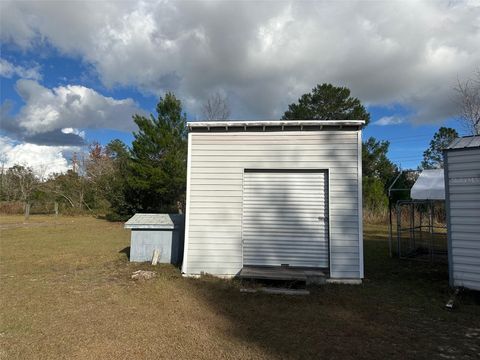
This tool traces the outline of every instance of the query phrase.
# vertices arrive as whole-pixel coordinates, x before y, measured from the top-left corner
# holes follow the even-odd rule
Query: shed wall
[[[463,286],[471,289],[480,290],[480,148],[467,148],[459,150],[451,150],[446,152],[446,168],[447,212],[449,227],[449,261],[451,286]]]
[[[330,184],[330,275],[334,278],[362,278],[362,253],[359,217],[361,213],[361,205],[358,188],[361,183],[361,174],[359,170],[359,158],[361,149],[359,131],[326,130],[324,131],[309,131],[189,133],[189,167],[187,195],[187,218],[185,240],[185,256],[183,270],[187,275],[194,275],[203,272],[219,275],[235,275],[242,269],[242,214],[244,169],[329,169]]]

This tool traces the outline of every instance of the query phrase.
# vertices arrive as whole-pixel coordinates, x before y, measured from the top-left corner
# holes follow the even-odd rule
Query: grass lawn
[[[185,279],[174,266],[155,266],[158,275],[155,279],[141,283],[130,280],[131,273],[138,269],[152,269],[149,264],[129,264],[125,250],[129,245],[129,233],[122,225],[86,217],[51,217],[33,216],[25,225],[21,217],[0,217],[1,240],[0,255],[1,297],[0,317],[0,359],[219,359],[286,359],[290,358],[381,359],[480,359],[480,302],[477,294],[467,293],[461,298],[458,309],[450,313],[443,308],[450,295],[446,266],[391,259],[387,257],[386,226],[365,226],[365,264],[366,278],[362,286],[327,285],[312,289],[311,296],[298,297],[239,293],[239,282],[211,278]]]

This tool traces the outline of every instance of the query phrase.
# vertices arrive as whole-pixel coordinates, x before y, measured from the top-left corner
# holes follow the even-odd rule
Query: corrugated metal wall
[[[445,177],[447,184],[446,188],[447,196],[447,212],[449,227],[449,261],[451,282],[452,286],[462,286],[480,291],[480,148],[467,149],[451,150],[446,152],[446,166],[447,172]]]
[[[189,133],[189,158],[190,164],[187,193],[188,203],[187,214],[186,247],[183,271],[190,275],[205,272],[217,275],[235,275],[241,270],[243,262],[242,251],[242,225],[243,183],[244,169],[329,169],[330,185],[330,244],[331,260],[330,273],[332,278],[361,278],[360,262],[359,205],[358,193],[359,177],[359,137],[357,131],[327,130],[323,131],[305,131],[194,133]]]
[[[243,217],[243,253],[244,265],[276,266],[285,265],[301,267],[328,267],[328,215],[327,200],[328,196],[325,171],[308,172],[299,170],[285,172],[280,170],[268,172],[261,171],[245,171],[244,178]]]

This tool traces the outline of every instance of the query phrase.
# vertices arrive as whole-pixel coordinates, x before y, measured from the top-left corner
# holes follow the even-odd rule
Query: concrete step
[[[242,279],[264,280],[285,281],[293,281],[304,282],[307,284],[325,284],[327,277],[323,269],[311,269],[288,267],[267,267],[245,266],[240,272],[238,276]]]
[[[264,293],[278,295],[309,295],[310,293],[308,290],[304,289],[292,289],[288,288],[266,287],[261,287],[259,288],[242,288],[241,287],[240,292],[247,293],[255,293],[259,292]]]

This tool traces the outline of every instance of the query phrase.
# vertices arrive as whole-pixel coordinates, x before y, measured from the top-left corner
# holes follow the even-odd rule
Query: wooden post
[[[58,217],[58,203],[56,200],[54,203],[54,209],[55,217]]]
[[[160,255],[160,251],[157,249],[155,249],[153,253],[152,263],[150,264],[154,265],[157,265]]]
[[[26,203],[25,206],[25,220],[28,220],[29,219],[30,211],[30,203]]]

